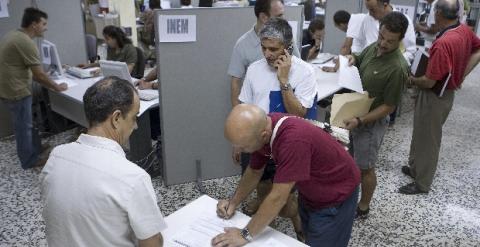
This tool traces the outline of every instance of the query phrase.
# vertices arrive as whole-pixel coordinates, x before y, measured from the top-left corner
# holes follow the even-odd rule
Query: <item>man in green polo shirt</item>
[[[369,205],[376,187],[376,182],[375,165],[381,144],[388,125],[388,115],[393,112],[400,101],[402,89],[404,84],[408,79],[408,66],[399,48],[408,26],[408,20],[404,15],[398,12],[391,12],[381,20],[378,40],[363,50],[361,54],[352,56],[348,55],[349,63],[356,66],[359,70],[364,90],[368,92],[370,97],[375,97],[369,112],[365,115],[350,119],[344,121],[347,129],[351,131],[353,148],[354,159],[361,170],[361,198],[358,204],[357,211],[357,217],[362,218],[366,218],[369,212]]]
[[[47,14],[35,8],[27,8],[24,12],[21,28],[10,32],[5,35],[0,42],[0,99],[7,107],[10,111],[14,126],[17,150],[18,155],[23,169],[26,169],[45,164],[47,158],[47,153],[41,154],[40,141],[33,128],[31,107],[32,103],[32,91],[31,87],[32,73],[34,79],[45,87],[55,91],[62,91],[68,89],[65,83],[57,84],[49,78],[47,74],[42,71],[39,53],[35,44],[33,38],[38,37],[42,37],[47,28]]]

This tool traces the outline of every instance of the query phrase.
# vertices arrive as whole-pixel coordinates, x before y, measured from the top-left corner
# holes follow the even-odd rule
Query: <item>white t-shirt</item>
[[[409,64],[412,60],[413,62],[414,55],[416,51],[416,39],[415,35],[414,26],[412,22],[409,17],[405,15],[408,21],[408,26],[406,31],[405,36],[402,41],[403,47],[405,50],[403,53],[403,55]],[[370,45],[378,40],[379,26],[379,21],[372,17],[371,15],[367,14],[364,19],[362,27],[363,32],[361,32],[362,36],[365,40],[366,46]]]
[[[346,35],[346,37],[351,38],[353,38],[351,49],[352,53],[358,53],[360,52],[366,47],[365,42],[361,34],[362,30],[362,24],[366,14],[360,13],[358,14],[351,14],[348,24]]]
[[[238,99],[242,102],[256,105],[263,109],[266,113],[278,111],[277,103],[271,104],[270,99],[273,93],[280,92],[280,84],[277,77],[277,70],[269,65],[268,64],[265,58],[262,59],[251,64],[248,68],[242,88]],[[311,65],[296,57],[292,56],[291,66],[288,81],[294,90],[294,94],[304,108],[311,108],[313,105],[317,90],[316,89],[316,82],[314,70]]]
[[[118,143],[110,139],[83,134],[74,142],[56,147],[52,152],[46,165],[42,170],[41,181],[42,199],[44,203],[43,215],[46,225],[46,233],[49,246],[137,246],[137,239],[146,239],[159,233],[166,228],[166,224],[158,207],[155,193],[149,175],[141,168],[126,159],[124,151]]]

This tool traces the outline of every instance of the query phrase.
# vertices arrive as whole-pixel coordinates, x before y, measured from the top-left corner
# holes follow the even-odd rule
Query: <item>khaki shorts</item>
[[[389,119],[388,117],[381,119],[377,120],[374,122],[363,125],[351,131],[352,136],[353,152],[354,159],[357,164],[361,170],[366,170],[374,167],[377,160],[379,150],[383,140],[385,134],[387,129]]]

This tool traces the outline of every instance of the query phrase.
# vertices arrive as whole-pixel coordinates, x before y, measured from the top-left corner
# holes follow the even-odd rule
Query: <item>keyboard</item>
[[[65,71],[69,74],[81,79],[85,78],[89,78],[94,76],[94,72],[96,71],[89,69],[84,69],[71,66],[73,67],[70,67]]]
[[[138,95],[140,99],[140,100],[149,101],[159,98],[158,91],[154,90],[147,90],[149,91],[143,90],[138,90]]]

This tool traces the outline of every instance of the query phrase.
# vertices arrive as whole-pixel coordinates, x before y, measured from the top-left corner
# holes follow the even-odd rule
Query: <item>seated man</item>
[[[362,24],[365,14],[361,13],[357,14],[351,14],[344,10],[338,10],[334,15],[333,20],[334,18],[335,27],[342,31],[346,33],[346,37],[340,51],[340,55],[347,55],[352,53],[356,54],[361,52],[365,47],[365,42],[358,33],[362,31]]]
[[[260,108],[254,105],[242,104],[235,107],[226,120],[224,133],[226,138],[236,147],[244,152],[253,153],[250,164],[242,177],[234,195],[228,200],[219,201],[217,205],[217,213],[219,217],[226,218],[232,217],[237,207],[252,191],[260,180],[269,157],[272,157],[277,165],[277,171],[273,179],[273,187],[261,204],[259,209],[243,230],[236,228],[229,228],[211,240],[213,246],[242,246],[255,239],[283,209],[292,190],[295,186],[299,193],[299,209],[302,220],[302,226],[306,236],[306,244],[310,246],[347,246],[350,238],[358,195],[358,186],[360,179],[360,172],[352,158],[338,142],[322,129],[301,118],[278,113],[267,114]]]
[[[140,104],[137,92],[129,82],[115,77],[108,77],[97,82],[87,90],[83,98],[85,114],[89,124],[88,133],[80,135],[77,141],[59,146],[53,150],[41,175],[41,187],[44,206],[43,215],[46,225],[47,242],[51,246],[136,246],[138,240],[138,246],[161,246],[163,241],[161,231],[167,227],[160,211],[150,177],[143,169],[126,159],[122,146],[127,143],[130,135],[137,126],[136,119]]]
[[[324,35],[325,35],[325,27],[324,23],[322,19],[316,18],[310,22],[308,29],[308,32],[311,38],[310,43],[311,47],[308,52],[306,59],[308,61],[316,58],[318,55],[321,49]]]

